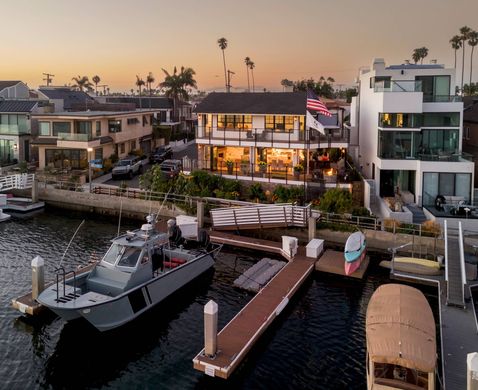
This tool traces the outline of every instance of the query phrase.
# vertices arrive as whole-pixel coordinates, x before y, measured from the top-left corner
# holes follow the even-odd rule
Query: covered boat
[[[348,238],[345,245],[344,254],[345,262],[344,266],[346,275],[350,275],[357,270],[365,257],[366,253],[366,240],[365,236],[360,230],[351,234]]]
[[[437,360],[435,323],[432,311],[425,297],[419,290],[405,285],[393,284],[387,284],[378,288],[373,295],[368,305],[366,319],[367,369],[367,388],[376,390],[395,389],[420,390],[425,389],[430,390],[435,389],[435,375]]]
[[[176,226],[172,225],[169,234],[156,231],[151,218],[140,229],[129,232],[114,239],[109,249],[102,259],[89,271],[65,277],[65,269],[58,269],[56,282],[41,293],[38,298],[38,302],[47,307],[67,321],[83,317],[101,331],[109,330],[127,323],[163,300],[168,296],[213,266],[215,256],[220,249],[219,245],[210,244],[204,234],[200,244],[183,243],[180,239],[180,229]]]

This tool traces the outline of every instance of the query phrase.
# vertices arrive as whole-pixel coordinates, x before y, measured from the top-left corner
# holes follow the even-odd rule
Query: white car
[[[112,170],[112,179],[115,179],[121,176],[126,176],[131,179],[134,175],[142,173],[143,167],[143,163],[141,159],[137,156],[129,156],[120,160]]]

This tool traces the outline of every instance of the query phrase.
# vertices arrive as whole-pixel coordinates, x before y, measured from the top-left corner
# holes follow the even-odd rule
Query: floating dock
[[[299,246],[298,253],[271,280],[217,335],[217,354],[212,358],[205,355],[203,349],[193,360],[194,368],[209,375],[227,379],[240,364],[248,352],[268,327],[287,305],[289,301],[313,270],[315,259],[305,257],[305,248]],[[259,249],[265,251],[282,254],[280,243],[215,232],[211,232],[210,238],[214,242],[219,242],[242,247]]]
[[[363,279],[365,273],[368,267],[370,261],[368,256],[365,257],[360,266],[355,272],[350,275],[345,275],[344,260],[344,252],[336,251],[328,249],[324,253],[319,259],[316,263],[315,268],[318,271],[330,273],[338,275],[351,277],[354,278]]]

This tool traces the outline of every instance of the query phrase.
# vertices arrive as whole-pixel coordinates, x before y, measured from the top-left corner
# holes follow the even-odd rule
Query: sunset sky
[[[248,55],[255,63],[254,75],[257,89],[281,90],[280,81],[284,78],[295,80],[311,77],[333,76],[337,84],[352,85],[360,66],[369,65],[374,57],[384,57],[387,63],[401,63],[410,58],[413,48],[424,46],[429,47],[429,54],[425,61],[432,59],[453,68],[453,52],[448,41],[464,24],[478,30],[478,0],[296,0],[292,1],[266,0],[183,0],[179,1],[147,0],[85,0],[81,1],[59,0],[2,0],[0,9],[2,16],[0,55],[0,80],[21,79],[34,89],[42,83],[42,72],[54,73],[54,85],[70,84],[72,76],[97,74],[112,91],[128,91],[133,88],[136,74],[145,77],[151,70],[159,83],[163,77],[161,67],[172,71],[173,65],[193,67],[200,90],[220,90],[224,88],[224,74],[221,52],[217,45],[217,38],[224,37],[230,42],[226,52],[227,67],[235,72],[231,85],[238,91],[248,86],[244,58]],[[466,46],[468,70],[470,47]],[[474,72],[478,81],[478,58]]]

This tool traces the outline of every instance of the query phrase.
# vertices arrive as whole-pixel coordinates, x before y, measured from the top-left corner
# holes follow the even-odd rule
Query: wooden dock
[[[318,271],[330,273],[359,279],[363,279],[365,273],[368,267],[370,261],[368,256],[365,257],[360,266],[355,272],[350,275],[345,275],[344,261],[344,252],[336,251],[328,249],[324,253],[316,263],[315,269]]]
[[[218,352],[214,358],[206,357],[203,350],[193,359],[194,368],[209,375],[227,379],[238,366],[251,348],[267,328],[286,306],[294,294],[314,269],[314,259],[305,256],[305,248],[300,247],[297,254],[293,260],[288,262],[282,269],[217,335],[217,348]],[[212,242],[219,242],[242,247],[257,249],[274,253],[281,253],[281,244],[274,242],[261,240],[215,232],[211,232],[211,238]]]

